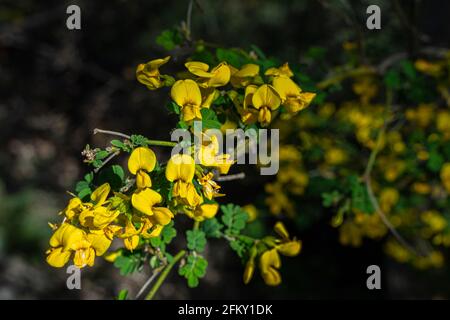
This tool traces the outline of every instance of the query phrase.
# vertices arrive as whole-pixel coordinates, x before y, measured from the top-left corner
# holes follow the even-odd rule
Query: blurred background
[[[79,1],[59,1],[3,0],[0,7],[0,299],[112,299],[122,289],[127,289],[134,295],[147,278],[148,269],[125,278],[110,264],[98,258],[95,267],[82,270],[82,290],[67,290],[65,269],[55,270],[46,264],[44,255],[51,231],[46,222],[59,220],[57,214],[65,205],[70,196],[64,191],[73,190],[75,182],[89,171],[82,161],[81,152],[86,145],[107,146],[108,136],[93,136],[92,131],[97,128],[144,135],[150,138],[167,140],[177,120],[166,113],[167,91],[150,92],[135,80],[135,65],[168,54],[154,42],[162,30],[173,27],[185,19],[189,1],[112,0],[107,2]],[[448,24],[450,1],[416,1],[234,0],[221,1],[198,0],[192,11],[192,37],[229,46],[247,48],[253,44],[280,60],[307,64],[310,53],[322,47],[327,63],[339,65],[343,42],[365,40],[368,61],[374,63],[395,52],[414,51],[419,44],[436,47],[448,47],[450,35]],[[380,244],[369,242],[359,249],[341,247],[338,243],[336,231],[325,222],[318,221],[306,229],[292,225],[290,232],[303,240],[304,249],[298,257],[283,260],[283,284],[278,288],[266,287],[260,279],[244,287],[242,281],[243,266],[227,246],[212,241],[206,253],[210,258],[207,275],[197,289],[188,289],[184,281],[174,273],[157,294],[160,299],[223,298],[445,298],[450,296],[449,268],[420,271],[396,263],[383,255]],[[254,202],[264,196],[263,184],[247,180],[222,184],[229,201],[243,205]],[[370,31],[365,27],[366,9],[369,4],[379,4],[382,14],[382,29]],[[366,267],[372,264],[380,265],[382,272],[382,290],[370,291],[366,289]],[[81,30],[66,29],[66,7],[75,3],[81,7]],[[305,72],[314,73],[319,66],[311,64]]]

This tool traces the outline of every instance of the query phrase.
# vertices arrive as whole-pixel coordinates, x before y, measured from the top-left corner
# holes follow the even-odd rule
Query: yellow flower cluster
[[[281,283],[281,277],[279,270],[281,267],[281,263],[280,254],[292,257],[297,255],[300,253],[302,244],[300,240],[294,239],[296,238],[291,239],[285,227],[281,222],[277,222],[274,227],[274,230],[281,238],[270,237],[266,237],[259,242],[250,250],[250,254],[244,271],[243,280],[245,284],[249,283],[253,276],[256,266],[256,261],[259,256],[259,267],[262,278],[267,285],[276,286]]]
[[[163,59],[157,59],[138,66],[136,73],[138,80],[152,90],[171,85],[171,96],[173,100],[180,108],[182,120],[188,123],[202,119],[201,108],[210,108],[210,106],[222,93],[217,90],[230,84],[232,88],[226,92],[233,102],[242,123],[247,124],[259,123],[264,127],[269,125],[282,106],[288,114],[294,114],[308,106],[315,96],[314,93],[305,92],[292,80],[293,74],[287,63],[278,68],[270,68],[266,70],[265,75],[269,81],[265,84],[260,73],[260,65],[252,64],[246,64],[239,69],[225,62],[220,63],[211,69],[208,64],[197,61],[190,61],[185,63],[188,73],[182,74],[185,78],[175,81],[169,76],[160,75],[158,68],[169,60],[169,56]],[[243,94],[239,94],[237,90],[243,90]]]
[[[207,203],[204,199],[211,200],[220,194],[216,191],[220,189],[210,173],[203,175],[199,173],[198,181],[203,187],[200,195],[193,184],[196,169],[193,157],[189,155],[173,155],[166,166],[165,176],[168,181],[174,183],[172,190],[172,200],[164,199],[161,194],[152,189],[152,180],[150,174],[155,169],[156,157],[153,151],[147,147],[138,147],[133,150],[128,160],[128,171],[135,176],[135,187],[130,196],[121,192],[112,193],[110,185],[106,183],[100,186],[91,194],[89,202],[84,202],[76,196],[70,200],[68,206],[60,213],[65,216],[63,222],[59,227],[53,226],[55,231],[50,240],[50,248],[47,252],[47,262],[54,267],[62,267],[73,257],[73,263],[78,267],[93,266],[95,256],[102,256],[107,251],[115,237],[122,239],[125,247],[129,250],[135,249],[140,243],[140,239],[147,239],[159,236],[164,226],[168,224],[174,218],[174,214],[170,208],[174,208],[179,212],[183,212],[192,218],[199,221],[214,217],[218,210],[218,204],[211,201]],[[160,206],[165,202],[166,206]]]

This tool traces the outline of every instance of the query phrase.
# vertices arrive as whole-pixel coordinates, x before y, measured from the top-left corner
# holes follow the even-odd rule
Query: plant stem
[[[118,132],[114,131],[106,130],[95,128],[93,131],[93,133],[94,135],[98,133],[108,134],[117,136],[128,139],[132,138],[128,135]]]
[[[110,154],[110,156],[106,159],[105,160],[100,167],[94,169],[94,173],[98,173],[99,170],[103,167],[110,161],[115,157],[120,154],[120,151],[115,151],[114,153]]]
[[[193,227],[194,230],[198,230],[200,225],[200,222],[199,221],[195,221]]]
[[[112,135],[120,137],[127,139],[131,139],[131,136],[125,134],[120,132],[95,128],[93,132],[94,135],[98,133],[100,133]],[[146,142],[148,145],[157,146],[162,146],[173,147],[177,145],[177,143],[175,142],[160,140],[155,140],[147,139]]]
[[[175,147],[177,144],[177,142],[166,141],[160,140],[146,140],[147,144],[149,145],[156,146],[160,146]]]
[[[386,103],[387,111],[385,115],[385,121],[383,125],[378,132],[377,141],[375,146],[371,153],[362,179],[364,181],[369,199],[375,211],[380,217],[382,221],[397,240],[398,242],[415,255],[420,255],[415,248],[406,241],[398,232],[389,220],[386,215],[382,210],[377,199],[374,194],[371,184],[371,173],[373,169],[377,156],[382,147],[382,141],[386,130],[388,113],[391,106],[393,97],[392,94],[392,90],[388,89],[386,95]]]
[[[175,255],[173,259],[165,268],[162,272],[160,276],[155,283],[145,298],[145,300],[152,300],[159,288],[165,280],[170,272],[172,268],[177,262],[183,258],[186,253],[186,250],[182,250]]]

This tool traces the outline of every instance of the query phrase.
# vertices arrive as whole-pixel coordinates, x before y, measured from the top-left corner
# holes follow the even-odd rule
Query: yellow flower
[[[187,210],[185,211],[188,216],[193,219],[197,221],[203,221],[206,219],[210,219],[214,217],[217,214],[219,206],[217,203],[204,203],[195,207],[195,209],[191,211],[192,210]]]
[[[91,244],[88,240],[84,231],[68,223],[64,223],[57,229],[50,239],[49,243],[51,247],[47,252],[47,262],[54,267],[62,267],[67,263],[73,252],[74,254],[74,264],[80,268],[86,265],[92,266],[94,264],[95,254],[94,248],[91,247]]]
[[[208,65],[201,62],[193,61],[185,63],[186,68],[193,74],[200,78],[197,81],[201,87],[207,88],[212,87],[218,87],[226,85],[230,80],[231,71],[229,67],[224,61],[215,67],[210,71]]]
[[[281,276],[278,270],[281,266],[281,261],[277,249],[266,250],[261,256],[260,259],[260,268],[261,274],[266,284],[272,286],[278,286],[281,282]]]
[[[132,206],[139,211],[147,215],[152,215],[154,214],[153,210],[153,206],[157,204],[162,202],[162,198],[159,193],[149,188],[144,188],[146,189],[138,190],[133,193],[131,200]]]
[[[325,162],[330,165],[337,165],[341,164],[347,160],[347,155],[344,150],[340,148],[334,147],[327,149],[325,155]]]
[[[381,190],[381,191],[379,199],[380,199],[380,206],[383,212],[387,213],[391,211],[392,207],[394,207],[398,201],[399,199],[399,194],[397,190],[393,188],[385,188]]]
[[[166,84],[161,80],[161,76],[159,72],[159,67],[168,62],[170,55],[162,59],[156,59],[146,63],[147,64],[139,64],[136,71],[136,76],[138,81],[143,84],[147,86],[148,89],[153,90],[159,89]]]
[[[203,135],[204,137],[202,141],[203,143],[197,151],[197,156],[200,162],[203,166],[210,167],[214,167],[218,169],[221,174],[227,174],[231,166],[234,162],[229,154],[219,154],[220,150],[220,146],[217,138],[215,135],[209,136]]]
[[[286,229],[282,222],[277,222],[274,227],[275,232],[282,238],[276,240],[277,245],[275,247],[277,251],[286,256],[295,256],[299,254],[301,250],[301,241],[295,239],[297,238],[290,239],[289,234]]]
[[[146,147],[139,147],[134,149],[130,156],[128,160],[128,168],[130,172],[136,176],[136,184],[138,189],[141,189],[149,187],[152,185],[150,175],[149,177],[148,172],[152,172],[156,164],[156,157],[153,151]]]
[[[415,68],[420,71],[424,73],[435,77],[440,75],[442,70],[442,66],[440,64],[426,61],[427,60],[420,59],[415,62]]]
[[[76,216],[78,216],[81,212],[90,207],[90,204],[84,204],[79,198],[75,197],[70,200],[68,205],[61,213],[65,215],[67,219],[71,220]]]
[[[112,210],[108,207],[101,206],[104,204],[108,204],[106,200],[110,192],[111,188],[109,184],[105,183],[96,189],[91,195],[91,199],[95,204],[92,206],[87,206],[79,215],[79,221],[82,226],[93,229],[102,229],[108,226],[112,222],[116,219],[120,212],[116,210]]]
[[[259,72],[259,66],[254,64],[245,64],[247,65],[243,65],[241,69],[237,69],[231,66],[230,65],[231,73],[231,79],[230,81],[233,86],[233,87],[240,88],[245,87],[250,84],[255,77],[258,76]]]
[[[412,190],[416,193],[421,194],[429,194],[431,191],[431,187],[428,183],[420,182],[414,182],[412,186]]]
[[[309,105],[316,95],[315,93],[303,92],[301,91],[300,87],[289,78],[285,77],[276,77],[273,81],[273,85],[275,89],[278,93],[282,100],[283,105],[289,113],[296,113],[301,110],[305,108]]]
[[[362,244],[362,235],[361,228],[353,222],[351,221],[347,221],[342,224],[339,230],[340,234],[339,235],[339,240],[342,245],[349,245],[355,247],[360,247]]]
[[[243,276],[243,280],[244,284],[248,284],[251,280],[253,276],[255,269],[255,259],[258,253],[258,251],[256,245],[254,245],[250,250],[249,254],[249,258],[246,264],[246,265]]]
[[[179,80],[175,82],[171,89],[171,96],[174,101],[180,106],[183,117],[183,120],[187,122],[193,120],[198,119],[202,119],[201,113],[202,97],[201,92],[196,82],[190,79],[185,80]]]
[[[433,232],[439,232],[445,229],[447,225],[447,221],[446,220],[439,212],[431,210],[430,210],[423,212],[421,215],[421,220],[427,224]]]
[[[248,217],[248,218],[247,222],[249,223],[255,220],[258,216],[258,212],[257,208],[253,205],[251,204],[249,204],[242,207],[242,209],[247,213]]]
[[[195,171],[195,161],[191,156],[182,154],[179,154],[172,156],[167,165],[165,173],[166,177],[168,181],[174,182],[172,193],[174,197],[178,197],[184,200],[191,206],[196,206],[201,203],[201,197],[196,191],[192,181],[194,177]]]
[[[246,265],[243,276],[243,280],[244,284],[248,284],[252,278],[254,273],[255,267],[255,263],[253,259],[251,260],[249,260]]]
[[[266,76],[281,77],[287,77],[289,78],[293,76],[294,75],[289,66],[287,62],[278,68],[269,68],[265,73]]]
[[[258,120],[262,126],[266,126],[271,123],[272,116],[271,112],[279,108],[281,101],[280,97],[276,90],[270,85],[266,84],[262,85],[253,92],[246,90],[246,96],[244,102],[244,108],[245,110],[248,106],[246,102],[248,101],[249,95],[251,95],[251,103],[254,108],[258,110]]]
[[[444,187],[449,195],[450,193],[450,162],[446,162],[441,168],[440,173],[440,177]]]
[[[209,173],[205,175],[198,179],[199,182],[202,186],[202,190],[204,195],[208,200],[212,200],[215,197],[224,196],[224,194],[219,193],[220,187],[213,179],[214,175],[211,171]]]

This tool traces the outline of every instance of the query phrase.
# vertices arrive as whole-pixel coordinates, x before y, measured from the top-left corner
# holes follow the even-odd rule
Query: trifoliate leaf
[[[199,283],[199,279],[205,276],[208,264],[207,260],[203,256],[191,254],[187,256],[186,262],[178,271],[179,275],[185,277],[187,281],[187,283],[190,288],[197,287]]]
[[[203,231],[199,230],[188,230],[186,233],[187,242],[187,246],[189,250],[194,250],[192,251],[200,252],[204,251],[204,250],[206,243],[206,239],[205,234]]]
[[[241,230],[245,228],[246,222],[248,220],[248,216],[246,212],[239,206],[232,204],[225,205],[221,205],[221,209],[223,213],[222,218],[223,224],[228,228],[225,230],[226,234],[235,235],[239,234]]]
[[[213,219],[208,219],[203,222],[201,226],[202,231],[205,233],[206,237],[211,238],[220,238],[222,234],[220,230],[224,227],[223,226],[216,218],[211,218]]]

